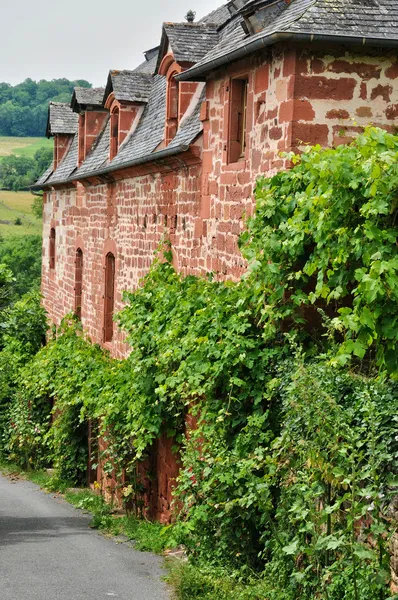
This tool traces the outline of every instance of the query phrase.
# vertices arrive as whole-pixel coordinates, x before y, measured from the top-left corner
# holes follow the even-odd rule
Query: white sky
[[[0,0],[1,27],[0,42],[0,82],[18,83],[29,77],[36,80],[66,77],[72,80],[85,78],[96,86],[105,85],[109,69],[133,69],[143,61],[143,51],[159,44],[161,35],[161,26],[164,21],[182,22],[189,8],[196,11],[198,19],[223,4],[223,0],[173,0],[169,2],[159,0]]]

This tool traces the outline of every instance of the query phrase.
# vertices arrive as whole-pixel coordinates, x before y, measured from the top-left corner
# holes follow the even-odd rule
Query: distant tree
[[[0,189],[17,191],[29,188],[51,164],[53,153],[51,149],[43,147],[37,150],[33,157],[20,156],[10,155],[3,158],[0,162]]]
[[[8,275],[5,281],[7,290],[6,298],[7,303],[15,301],[27,292],[39,289],[41,272],[41,255],[42,243],[41,236],[35,235],[29,235],[24,237],[13,237],[5,239],[0,239],[0,306],[1,302],[2,276]]]
[[[50,81],[42,80],[38,82],[28,79],[16,86],[12,86],[6,83],[0,83],[0,136],[25,136],[39,137],[44,135],[47,119],[48,102],[51,100],[65,102],[69,102],[74,87],[91,87],[90,83],[84,80],[71,81],[64,78]]]
[[[9,304],[10,300],[11,290],[12,292],[13,275],[10,269],[4,264],[0,263],[0,310],[2,310]]]

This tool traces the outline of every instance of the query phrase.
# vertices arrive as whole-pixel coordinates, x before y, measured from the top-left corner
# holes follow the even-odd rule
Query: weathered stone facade
[[[218,23],[217,47],[214,24],[178,25],[172,35],[195,33],[196,61],[189,61],[166,28],[163,33],[161,50],[150,51],[136,78],[129,72],[116,83],[121,87],[112,91],[113,71],[102,105],[98,106],[98,89],[91,105],[89,96],[79,103],[74,99],[74,110],[80,113],[80,124],[73,136],[69,131],[53,130],[57,149],[55,171],[48,172],[38,184],[44,191],[43,270],[42,287],[45,309],[57,325],[65,315],[75,309],[76,251],[81,250],[83,263],[81,321],[92,340],[107,347],[115,357],[124,358],[130,350],[115,326],[111,340],[105,338],[105,276],[106,258],[110,253],[115,259],[115,287],[114,312],[121,310],[123,290],[133,290],[148,270],[160,241],[166,236],[171,242],[175,267],[181,272],[200,275],[213,271],[217,277],[237,279],[246,267],[238,248],[238,238],[254,208],[253,189],[257,178],[289,167],[289,157],[281,153],[301,151],[306,144],[335,145],[348,142],[369,122],[394,131],[398,122],[398,63],[396,51],[370,44],[343,43],[341,37],[308,43],[293,39],[264,43],[264,48],[235,59],[228,57],[218,65],[220,49],[239,27],[231,28],[239,14],[224,12],[231,2],[209,17]],[[179,463],[172,454],[170,441],[161,439],[154,450],[152,466],[157,475],[157,484],[148,491],[147,502],[154,517],[165,520],[169,519],[172,484]],[[235,80],[245,81],[243,152],[235,162],[229,160],[231,122],[235,117],[231,91]],[[176,79],[188,79],[195,62],[205,64],[207,53],[210,57],[208,70],[198,78],[202,81],[181,81],[176,89]],[[129,134],[124,121],[109,126],[109,113],[129,116]],[[286,15],[300,7],[307,8],[308,0],[295,0],[287,4]],[[50,261],[50,237],[55,234],[55,267]],[[155,92],[151,97],[146,76],[153,73]],[[90,136],[89,149],[81,155],[77,149],[87,145],[87,139],[81,136]],[[140,86],[139,93],[133,93],[132,85]]]

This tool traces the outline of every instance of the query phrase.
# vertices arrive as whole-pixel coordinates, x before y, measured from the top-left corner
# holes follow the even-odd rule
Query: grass
[[[36,151],[43,147],[49,148],[53,147],[53,139],[30,137],[5,137],[0,136],[0,158],[12,154],[19,156],[33,157]]]
[[[175,589],[175,600],[271,600],[271,598],[280,600],[286,596],[282,595],[270,595],[269,588],[265,580],[255,579],[249,583],[241,583],[235,578],[231,577],[231,573],[215,569],[210,565],[206,568],[202,568],[190,563],[172,560],[168,562],[169,575],[166,581]]]
[[[4,237],[34,235],[41,235],[42,231],[42,221],[33,215],[31,207],[34,199],[33,195],[29,192],[0,191],[0,221],[7,221],[11,224],[4,223],[0,223],[0,237]],[[14,224],[18,218],[22,224],[18,225]]]
[[[67,490],[65,494],[65,499],[77,508],[90,512],[93,516],[92,527],[114,536],[123,536],[129,540],[134,541],[134,545],[137,550],[155,553],[156,554],[163,554],[165,550],[171,548],[173,544],[171,529],[155,522],[150,522],[131,515],[122,515],[114,514],[112,507],[104,501],[103,497],[86,488],[81,490]]]

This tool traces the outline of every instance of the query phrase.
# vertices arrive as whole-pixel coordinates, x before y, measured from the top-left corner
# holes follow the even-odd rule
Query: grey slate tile
[[[48,184],[62,183],[68,180],[72,173],[76,170],[78,161],[78,136],[79,135],[75,134],[68,152],[63,159],[57,169],[46,182],[46,186]]]
[[[44,185],[47,180],[48,180],[50,176],[53,172],[53,165],[50,165],[46,171],[43,174],[37,181],[35,184],[35,186],[39,186]]]
[[[104,101],[113,90],[116,99],[120,101],[135,102],[140,102],[147,103],[149,98],[152,86],[152,75],[138,72],[124,70],[120,71],[115,70],[110,72],[108,79],[108,83],[105,92]]]
[[[49,137],[56,134],[73,134],[77,131],[78,121],[78,116],[70,108],[69,104],[54,102],[49,102],[49,112],[47,128],[47,136]]]
[[[398,40],[398,0],[292,0],[291,4],[275,19],[260,32],[252,36],[247,36],[240,27],[233,28],[228,35],[221,36],[219,43],[203,58],[193,67],[184,74],[184,78],[188,78],[190,73],[201,67],[210,69],[214,67],[214,61],[218,61],[222,64],[226,64],[231,54],[251,42],[264,39],[264,46],[271,35],[279,32],[333,35],[352,37],[366,37],[387,40]],[[237,17],[234,22],[238,25],[240,17]]]
[[[73,95],[71,105],[74,109],[76,105],[81,106],[101,106],[102,104],[104,92],[104,88],[89,88],[75,87]]]
[[[164,23],[164,31],[167,36],[173,54],[177,62],[196,62],[202,59],[218,42],[218,30],[217,25],[213,24],[187,23]]]

